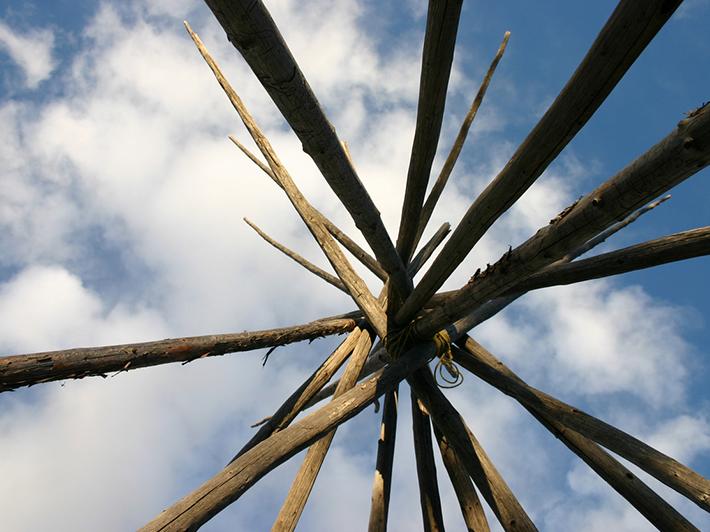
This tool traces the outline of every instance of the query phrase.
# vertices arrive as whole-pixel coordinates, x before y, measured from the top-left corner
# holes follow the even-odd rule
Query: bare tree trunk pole
[[[489,532],[489,525],[482,506],[469,475],[467,474],[466,469],[455,450],[441,433],[435,425],[434,432],[442,458],[458,500],[467,530],[478,532]]]
[[[408,323],[440,287],[488,229],[537,179],[584,125],[606,98],[627,70],[669,18],[682,0],[651,0],[640,2],[633,0],[621,0],[575,72],[545,114],[517,150],[505,167],[472,204],[435,261],[397,315],[397,321],[402,324]]]
[[[205,0],[225,31],[229,40],[237,49],[249,65],[302,143],[304,151],[311,157],[328,183],[350,214],[367,241],[383,269],[388,273],[396,289],[402,293],[411,290],[411,282],[407,276],[405,268],[382,222],[378,211],[350,162],[334,130],[263,2],[259,0]]]
[[[411,257],[416,246],[416,237],[423,203],[434,157],[438,146],[446,98],[446,94],[453,60],[455,44],[462,4],[462,0],[429,0],[426,29],[424,39],[416,126],[407,177],[396,250],[406,263]]]
[[[363,331],[358,327],[354,329],[321,365],[279,408],[259,429],[255,434],[230,461],[230,463],[275,432],[282,430],[292,422],[308,402],[334,375],[352,352]]]
[[[419,338],[427,338],[487,301],[504,293],[528,277],[574,250],[614,223],[702,169],[710,163],[710,105],[706,105],[680,122],[676,129],[632,163],[562,213],[520,246],[503,255],[493,267],[478,278],[474,278],[454,295],[435,308],[423,312],[414,324]]]
[[[503,55],[511,32],[506,32],[502,42],[466,115],[447,158],[421,210],[419,218],[417,232],[415,238],[415,247],[424,232],[433,212],[457,161],[470,129],[484,98],[493,75]]]
[[[635,464],[649,474],[692,501],[706,511],[710,511],[710,482],[691,469],[617,428],[528,385],[492,354],[470,337],[458,343],[460,350],[454,349],[454,356],[457,363],[504,393],[517,400],[524,406],[560,423],[585,437],[595,441],[613,452]]]
[[[385,394],[380,435],[378,441],[376,464],[376,468],[373,483],[368,532],[386,532],[387,528],[389,505],[392,482],[392,475],[396,437],[398,400],[398,391],[396,387],[394,390]]]
[[[408,381],[419,399],[424,403],[435,425],[454,448],[463,462],[469,474],[506,531],[536,531],[536,528],[479,443],[468,428],[460,415],[437,387],[429,371],[421,370],[409,377]]]
[[[431,341],[417,345],[388,367],[331,402],[327,405],[255,446],[197,489],[164,511],[140,530],[144,532],[171,531],[194,531],[227,506],[238,499],[245,491],[270,471],[357,414],[383,394],[394,389],[400,381],[428,362],[435,355],[435,346]]]
[[[334,429],[310,447],[272,527],[272,532],[291,532],[295,529],[325,458],[336,432]],[[360,337],[334,395],[333,399],[335,400],[347,391],[353,388],[356,383],[372,344],[372,339],[369,332],[364,332]]]
[[[434,459],[431,430],[431,423],[428,414],[412,390],[411,397],[412,421],[417,475],[419,487],[420,501],[424,532],[444,531],[444,526],[436,470]]]
[[[348,332],[357,325],[354,319],[325,319],[301,325],[283,328],[250,332],[178,338],[149,342],[99,347],[77,348],[55,351],[0,357],[0,392],[40,383],[68,379],[77,379],[90,376],[105,376],[109,373],[127,371],[162,364],[180,362],[186,363],[201,358],[284,345],[299,341]]]
[[[323,225],[315,210],[301,193],[275,152],[270,142],[256,123],[241,99],[226,78],[200,39],[186,22],[185,27],[200,53],[210,68],[246,127],[249,133],[269,165],[271,170],[296,210],[321,248],[353,299],[379,334],[384,335],[386,330],[386,315],[380,307],[366,285],[354,270],[333,238]],[[339,143],[338,148],[342,151]]]

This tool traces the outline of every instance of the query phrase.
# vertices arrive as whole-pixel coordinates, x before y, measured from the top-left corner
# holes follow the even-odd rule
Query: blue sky
[[[192,0],[133,1],[127,2],[0,2],[0,247],[0,354],[282,326],[353,308],[352,302],[264,246],[240,220],[245,215],[279,239],[321,265],[326,263],[283,195],[231,146],[226,135],[247,136],[181,26],[185,18],[202,37],[269,136],[307,197],[352,235],[355,229],[207,9]],[[137,527],[218,471],[251,432],[248,425],[271,412],[329,352],[333,339],[278,349],[263,369],[258,352],[127,373],[114,378],[55,383],[0,396],[0,491],[7,530],[123,530]],[[638,436],[710,476],[708,260],[703,258],[601,281],[531,293],[472,334],[531,383]],[[342,138],[349,142],[357,169],[395,235],[414,124],[425,2],[276,1],[267,4]],[[441,142],[434,169],[437,173],[470,101],[506,29],[512,37],[449,186],[430,225],[456,224],[472,199],[499,170],[567,80],[615,5],[611,2],[466,2],[464,7]],[[569,203],[616,172],[673,129],[686,112],[707,101],[710,1],[686,0],[596,114],[539,181],[474,250],[446,287],[459,287],[477,267],[526,238]],[[648,530],[649,524],[507,398],[471,377],[450,395],[536,523],[542,530]],[[302,520],[302,530],[362,530],[366,522],[379,417],[369,409],[339,431]],[[609,249],[708,224],[709,173],[706,169],[672,191],[674,197],[599,248]],[[208,531],[268,529],[298,466],[297,461],[271,472],[247,495],[204,527]],[[401,409],[391,530],[420,527],[408,408]],[[648,481],[702,529],[710,529],[708,514]],[[463,528],[447,478],[440,477],[445,516],[451,531]],[[353,499],[343,500],[343,482],[348,482]]]

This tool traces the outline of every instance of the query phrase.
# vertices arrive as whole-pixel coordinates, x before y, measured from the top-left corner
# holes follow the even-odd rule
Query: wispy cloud
[[[10,58],[23,72],[25,86],[30,89],[36,89],[41,82],[49,78],[56,66],[56,62],[53,56],[54,34],[50,29],[36,29],[25,32],[19,31],[11,27],[5,22],[0,19],[0,50],[6,53]]]

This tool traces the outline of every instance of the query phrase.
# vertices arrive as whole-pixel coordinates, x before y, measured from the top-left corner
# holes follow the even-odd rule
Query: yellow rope
[[[433,341],[436,347],[436,354],[439,358],[434,371],[438,386],[442,388],[454,388],[460,385],[463,381],[463,376],[461,372],[454,362],[451,347],[451,340],[449,334],[445,329],[435,334]]]
[[[439,359],[434,370],[437,385],[442,388],[454,388],[460,385],[463,381],[463,375],[453,360],[453,354],[451,350],[451,339],[446,329],[434,334],[433,341],[436,347],[436,355]],[[385,339],[385,346],[392,359],[397,359],[411,344],[415,337],[414,332],[413,321],[408,326],[388,334]]]

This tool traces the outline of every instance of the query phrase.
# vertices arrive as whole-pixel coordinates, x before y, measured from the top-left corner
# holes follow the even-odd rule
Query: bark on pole
[[[244,58],[301,141],[305,152],[311,157],[328,183],[350,214],[370,246],[383,269],[388,273],[397,290],[403,293],[411,289],[411,282],[406,274],[405,268],[383,224],[378,211],[356,173],[335,132],[266,7],[261,0],[205,0],[225,31],[229,40]]]
[[[474,201],[433,264],[405,303],[397,317],[398,323],[407,324],[442,285],[487,230],[537,179],[590,118],[643,50],[674,12],[681,0],[650,0],[642,2],[635,0],[622,0],[618,5],[572,76],[550,107],[499,174]]]
[[[188,337],[140,343],[98,347],[77,348],[39,353],[0,357],[0,392],[40,383],[65,379],[76,379],[91,376],[106,376],[110,373],[126,371],[162,364],[180,362],[187,363],[201,358],[284,345],[291,343],[350,331],[357,325],[354,319],[337,319],[321,320],[297,326],[252,332]]]

